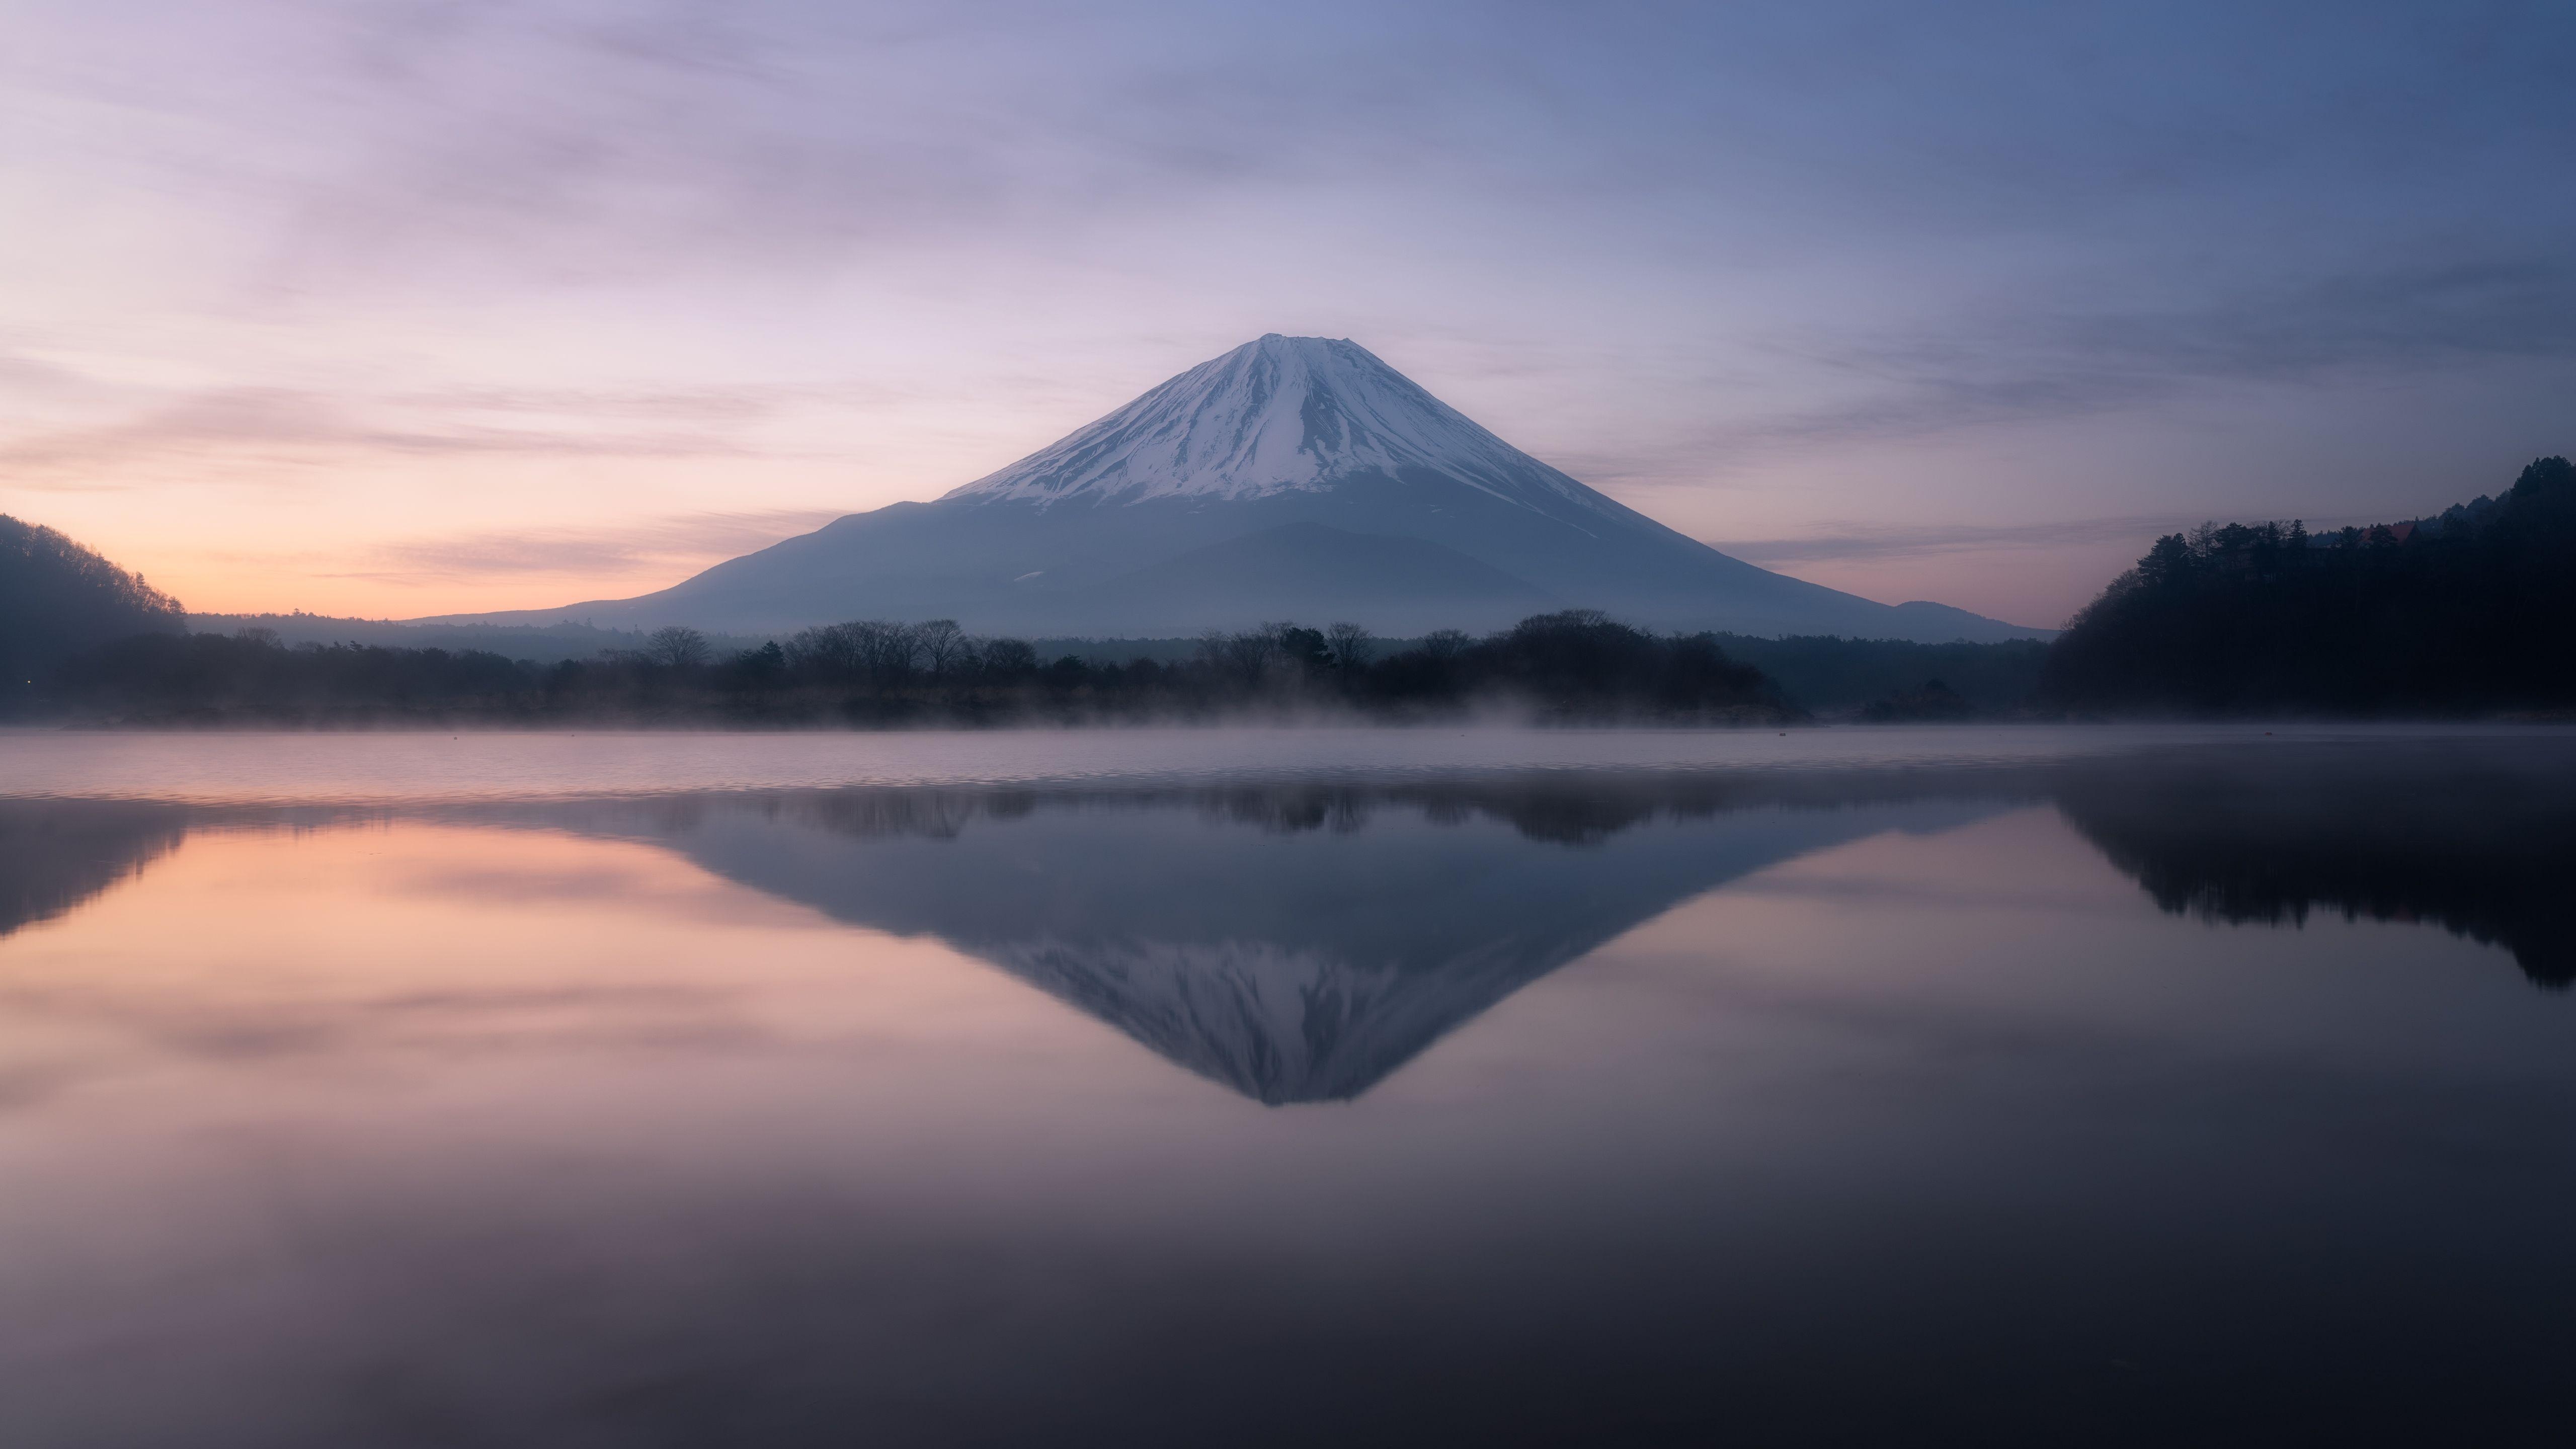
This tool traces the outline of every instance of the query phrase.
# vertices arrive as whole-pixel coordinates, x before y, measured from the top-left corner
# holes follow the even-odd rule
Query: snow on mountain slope
[[[983,946],[976,954],[1112,1025],[1164,1057],[1265,1104],[1347,1100],[1367,1091],[1438,1038],[1559,965],[1571,952],[1530,952],[1479,942],[1446,961],[1414,969],[1259,941],[1041,940]]]
[[[1137,502],[1168,498],[1247,500],[1287,491],[1321,489],[1340,477],[1372,471],[1392,476],[1409,467],[1433,467],[1499,500],[1532,506],[1531,490],[1593,509],[1604,500],[1583,485],[1539,463],[1429,393],[1352,341],[1268,335],[1168,380],[1120,409],[1007,468],[950,491],[947,500]]]

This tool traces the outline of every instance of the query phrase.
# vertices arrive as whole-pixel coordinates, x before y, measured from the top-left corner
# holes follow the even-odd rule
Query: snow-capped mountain
[[[1353,342],[1272,334],[1183,373],[1036,454],[949,493],[947,500],[1134,503],[1157,499],[1245,500],[1291,490],[1322,491],[1345,479],[1372,473],[1395,477],[1408,469],[1438,469],[1503,502],[1530,506],[1533,486],[1546,501],[1589,508],[1608,501],[1571,478],[1538,464]]]
[[[1353,342],[1271,334],[1185,372],[1051,446],[928,503],[902,503],[845,518],[644,597],[439,622],[589,622],[630,627],[682,623],[737,632],[777,631],[850,618],[955,618],[972,631],[1051,635],[1173,635],[1276,619],[1361,621],[1383,635],[1500,627],[1546,609],[1591,606],[1646,627],[1942,640],[2028,637],[2039,633],[1933,603],[1886,605],[1760,569],[1671,530],[1509,445]]]

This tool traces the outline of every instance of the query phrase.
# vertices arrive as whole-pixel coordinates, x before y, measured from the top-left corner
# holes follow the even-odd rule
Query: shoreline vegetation
[[[1482,640],[1448,631],[1388,652],[1355,623],[1316,629],[1285,623],[1205,635],[1186,660],[1095,663],[1071,652],[1045,661],[1028,640],[970,636],[952,621],[835,623],[720,655],[700,631],[674,625],[647,636],[643,647],[542,666],[485,652],[346,644],[289,646],[256,627],[227,635],[156,633],[133,636],[64,660],[26,718],[117,727],[287,726],[316,728],[560,724],[759,728],[971,727],[1349,719],[1402,724],[1508,717],[1545,724],[1773,725],[1807,718],[1759,669],[1732,659],[1709,635],[1662,637],[1578,609],[1534,617]]]
[[[767,640],[707,635],[681,626],[635,635],[565,624],[538,631],[256,615],[227,632],[192,632],[178,602],[59,533],[0,515],[0,723],[112,727],[498,727],[869,728],[1325,721],[1401,724],[1476,721],[1553,725],[1762,726],[1844,719],[1884,723],[2145,718],[2576,718],[2576,657],[2560,636],[2576,609],[2576,465],[2555,456],[2532,462],[2507,492],[2397,524],[2310,534],[2300,521],[2215,525],[2161,539],[2050,642],[1925,644],[1844,638],[1650,634],[1589,609],[1542,614],[1480,639],[1452,629],[1416,639],[1377,639],[1355,622],[1316,628],[1283,622],[1186,639],[1034,640],[972,636],[952,621],[846,621]]]
[[[2038,697],[2071,713],[2109,716],[2148,713],[2209,717],[2303,714],[2341,717],[2567,715],[2576,708],[2576,655],[2566,636],[2576,617],[2576,465],[2553,455],[2529,464],[2502,498],[2482,497],[2417,520],[2311,535],[2300,521],[2215,525],[2165,537],[2078,615],[2050,647]]]

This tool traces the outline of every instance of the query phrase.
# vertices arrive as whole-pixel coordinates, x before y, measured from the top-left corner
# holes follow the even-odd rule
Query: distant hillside
[[[2165,537],[2083,611],[2051,648],[2041,683],[2046,699],[2075,710],[2216,713],[2459,714],[2576,708],[2576,656],[2567,635],[2576,613],[2576,468],[2561,456],[2535,460],[2501,499],[2482,498],[2429,517],[2314,536],[2297,523],[2228,524]]]
[[[199,633],[232,634],[247,629],[265,629],[284,645],[351,643],[403,649],[437,648],[453,652],[482,651],[541,664],[590,659],[605,651],[636,651],[646,647],[645,632],[597,628],[584,623],[562,622],[543,625],[447,625],[341,618],[298,612],[286,614],[188,614],[188,628]],[[708,636],[711,650],[722,653],[766,643],[766,637],[718,636]]]
[[[0,692],[0,700],[28,689],[64,657],[109,641],[138,634],[184,632],[184,621],[179,602],[57,531],[0,514]]]

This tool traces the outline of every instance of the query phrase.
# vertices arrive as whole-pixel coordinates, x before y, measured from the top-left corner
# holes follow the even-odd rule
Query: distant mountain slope
[[[1526,613],[1524,588],[1566,605],[1599,608],[1644,627],[1922,639],[1999,639],[2040,633],[1933,604],[1892,607],[1751,566],[1663,526],[1512,447],[1351,342],[1270,335],[1184,373],[1046,449],[930,503],[906,503],[848,517],[640,598],[436,621],[538,623],[571,618],[624,629],[677,622],[746,633],[841,619],[954,617],[973,630],[1063,635],[1180,627],[1119,615],[1119,581],[1209,547],[1295,525],[1436,546],[1363,581],[1310,555],[1296,570],[1270,569],[1275,588],[1258,599],[1222,572],[1179,569],[1155,596],[1210,625],[1242,626],[1267,617],[1355,618],[1384,633],[1432,627],[1497,628]],[[1371,607],[1420,609],[1401,617],[1370,617]],[[1464,571],[1446,556],[1459,555],[1491,573]]]
[[[1098,630],[1191,630],[1235,624],[1239,619],[1303,616],[1325,622],[1315,609],[1317,599],[1333,599],[1344,617],[1369,620],[1380,631],[1421,632],[1448,626],[1461,614],[1521,617],[1566,606],[1553,595],[1465,555],[1422,539],[1351,532],[1316,523],[1292,523],[1202,547],[1082,590],[1063,603]]]
[[[97,645],[138,634],[185,632],[184,617],[176,600],[57,531],[0,514],[0,709],[13,708],[19,697],[64,658]]]

